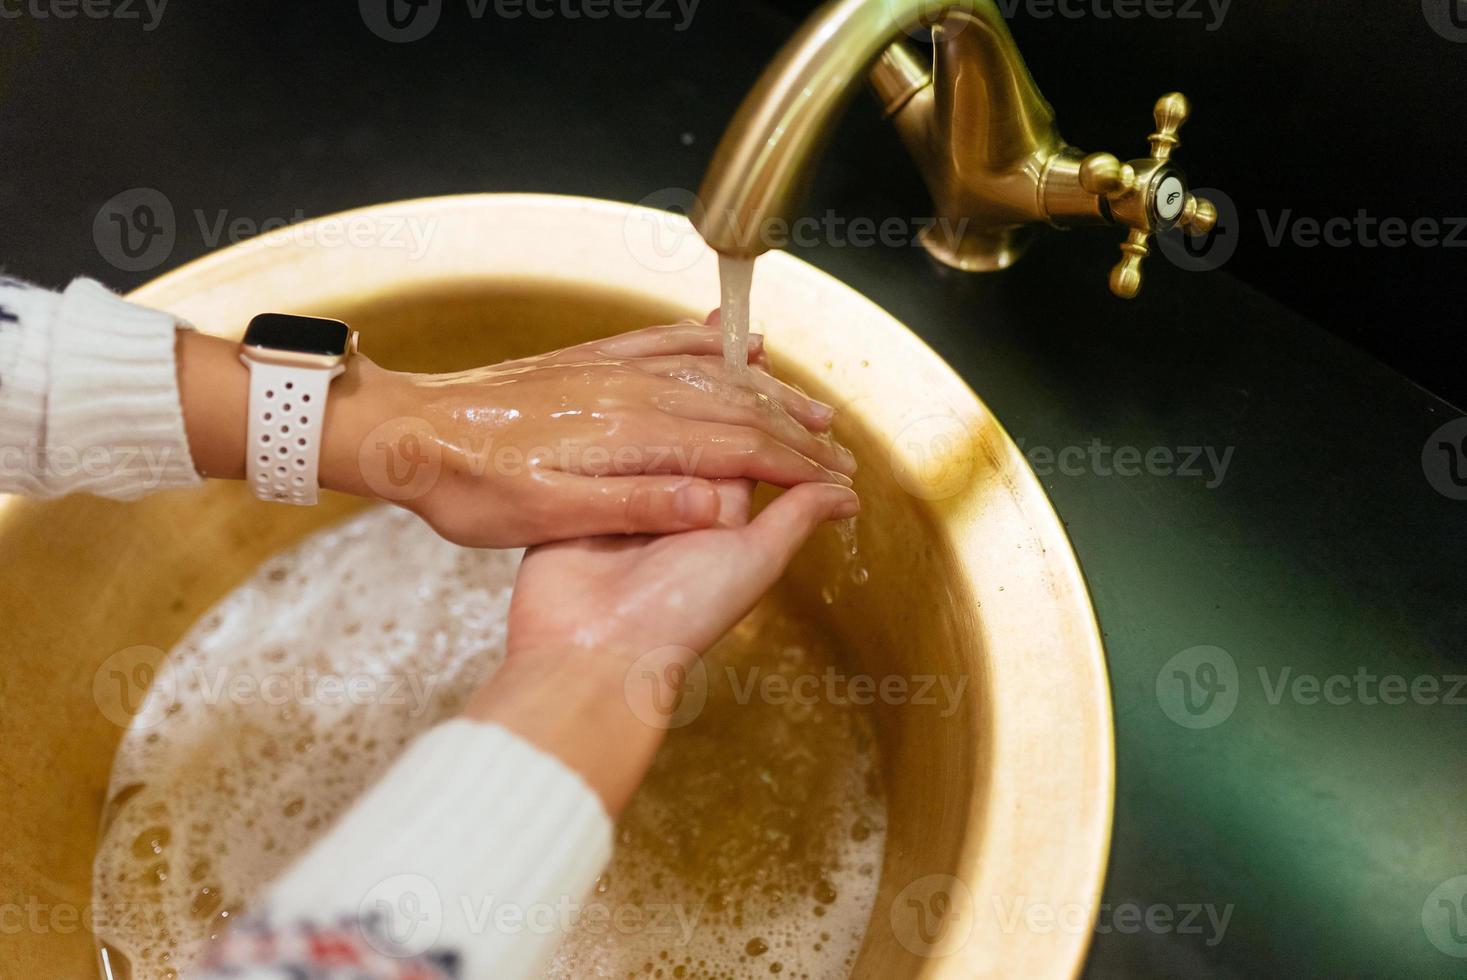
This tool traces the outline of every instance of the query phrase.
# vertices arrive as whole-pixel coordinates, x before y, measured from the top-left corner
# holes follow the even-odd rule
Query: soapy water
[[[465,549],[445,542],[411,514],[383,506],[315,534],[272,559],[204,615],[169,654],[115,757],[93,877],[95,907],[128,911],[99,924],[98,940],[138,978],[185,976],[204,949],[380,775],[413,736],[453,714],[503,660],[507,606],[520,552]],[[620,923],[628,910],[653,910],[631,921],[680,924],[678,928],[610,929],[579,923],[558,952],[548,977],[838,977],[850,970],[874,902],[885,839],[885,813],[870,718],[847,702],[806,704],[751,694],[765,676],[817,675],[836,660],[831,636],[771,596],[706,656],[709,698],[693,723],[671,732],[644,785],[618,823],[615,856],[583,907],[605,906]]]

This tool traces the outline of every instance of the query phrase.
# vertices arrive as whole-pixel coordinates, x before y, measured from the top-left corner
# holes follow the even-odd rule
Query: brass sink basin
[[[818,534],[786,577],[793,596],[834,619],[849,652],[848,670],[879,677],[967,679],[956,712],[912,698],[874,704],[890,816],[878,901],[853,976],[875,978],[1063,977],[1079,972],[1093,927],[1109,844],[1113,788],[1111,708],[1102,645],[1080,570],[1057,517],[1014,443],[961,379],[912,333],[858,293],[792,256],[775,252],[758,261],[752,307],[777,369],[843,410],[838,433],[860,456],[861,546],[870,581],[824,606],[820,593],[844,560],[836,534]],[[128,704],[148,678],[114,676],[105,668],[115,653],[140,644],[168,649],[194,620],[270,554],[361,505],[332,495],[314,509],[257,504],[240,484],[220,483],[125,504],[81,497],[45,503],[0,497],[0,611],[7,647],[0,683],[0,854],[0,958],[19,976],[85,976],[95,969],[89,891],[91,862],[109,770]],[[718,302],[716,260],[681,218],[616,203],[542,195],[474,195],[385,204],[274,233],[209,256],[142,287],[133,299],[179,313],[207,331],[236,337],[253,313],[269,309],[344,317],[361,330],[364,350],[387,367],[449,370],[527,354],[650,323],[702,315]]]

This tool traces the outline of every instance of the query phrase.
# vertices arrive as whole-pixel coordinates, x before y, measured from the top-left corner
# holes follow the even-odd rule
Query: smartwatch
[[[321,437],[330,382],[344,371],[346,359],[357,351],[357,333],[340,320],[267,312],[251,319],[241,344],[240,359],[250,370],[246,456],[246,478],[256,496],[262,500],[313,506],[317,501]]]

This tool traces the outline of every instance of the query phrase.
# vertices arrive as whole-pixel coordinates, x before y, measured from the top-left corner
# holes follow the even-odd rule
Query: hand
[[[776,581],[803,542],[820,522],[854,516],[860,509],[855,491],[840,485],[807,483],[783,493],[750,522],[751,482],[740,480],[722,482],[718,488],[722,506],[718,527],[665,536],[592,537],[543,545],[527,551],[518,574],[509,612],[507,656],[514,657],[582,650],[599,656],[635,659],[653,650],[678,647],[690,659],[704,652],[743,617]]]
[[[721,510],[718,527],[665,536],[600,537],[547,544],[528,550],[519,571],[509,611],[507,657],[501,670],[472,697],[463,714],[470,719],[501,724],[553,754],[580,773],[615,815],[632,795],[661,741],[667,709],[648,685],[626,683],[632,668],[648,667],[669,680],[684,676],[691,663],[736,624],[777,580],[796,551],[821,521],[854,516],[860,505],[853,491],[841,485],[806,483],[785,492],[750,522],[748,517],[752,483],[740,480],[719,483]]]
[[[834,411],[760,370],[762,338],[750,342],[756,367],[742,372],[727,372],[721,358],[719,333],[703,325],[690,323],[645,329],[543,355],[456,374],[405,375],[369,369],[362,382],[375,390],[364,419],[354,419],[327,440],[340,448],[330,466],[322,465],[336,487],[396,501],[421,516],[450,541],[477,547],[509,547],[588,535],[673,532],[712,526],[720,512],[715,479],[750,478],[788,487],[805,482],[848,483],[855,459],[826,435]]]
[[[511,547],[592,534],[669,532],[711,526],[718,517],[718,497],[712,480],[745,477],[787,486],[807,481],[848,483],[855,459],[826,435],[834,411],[766,373],[761,336],[750,336],[751,370],[731,374],[723,368],[718,331],[693,322],[641,330],[539,356],[457,374],[417,375],[388,371],[358,355],[332,385],[324,426],[320,476],[323,487],[397,503],[417,513],[450,541],[475,547]],[[184,331],[178,339],[179,388],[195,467],[205,476],[242,479],[248,376],[231,341]]]

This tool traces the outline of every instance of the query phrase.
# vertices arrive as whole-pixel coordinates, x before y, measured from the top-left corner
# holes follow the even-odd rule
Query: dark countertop
[[[1118,773],[1115,840],[1089,976],[1446,975],[1463,969],[1431,940],[1467,956],[1467,942],[1422,925],[1446,881],[1467,872],[1467,693],[1443,678],[1467,671],[1467,503],[1438,493],[1423,473],[1423,444],[1456,410],[1223,273],[1189,274],[1153,256],[1143,297],[1127,305],[1104,289],[1119,233],[1096,231],[1046,236],[1014,270],[971,277],[935,267],[920,249],[817,246],[796,253],[856,286],[913,328],[959,369],[1026,450],[1134,446],[1138,452],[1203,446],[1228,464],[1219,482],[1204,454],[1201,475],[1115,475],[1107,459],[1043,477],[1078,550],[1105,634],[1116,706]],[[664,187],[695,188],[725,119],[789,25],[776,15],[710,4],[684,33],[668,22],[454,21],[420,43],[389,46],[366,32],[353,9],[215,10],[179,4],[152,33],[126,22],[0,22],[0,251],[10,272],[55,285],[83,272],[125,289],[207,250],[219,212],[255,223],[422,195],[491,190],[558,191],[636,201]],[[928,204],[913,170],[871,106],[860,103],[837,131],[809,205],[811,215],[923,216]],[[134,186],[160,189],[177,212],[177,244],[156,269],[129,273],[108,265],[93,239],[92,218],[107,199]],[[1198,645],[1228,685],[1199,729],[1173,722],[1181,690],[1170,659]],[[1358,672],[1438,680],[1458,703],[1373,704],[1379,683],[1356,679]],[[1335,705],[1276,691],[1283,671],[1334,681]],[[1174,925],[1132,930],[1125,905],[1162,907]],[[1195,905],[1230,914],[1221,941]]]

